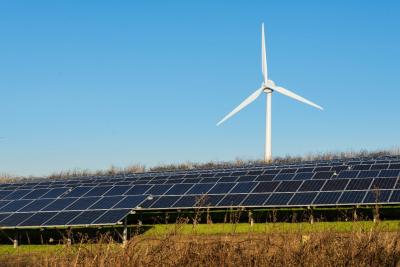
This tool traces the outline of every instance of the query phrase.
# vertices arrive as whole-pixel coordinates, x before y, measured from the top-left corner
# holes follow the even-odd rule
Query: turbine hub
[[[273,91],[273,89],[271,88],[275,87],[275,83],[271,80],[269,80],[265,83],[263,83],[263,86],[264,90],[262,90],[266,93],[272,93]]]

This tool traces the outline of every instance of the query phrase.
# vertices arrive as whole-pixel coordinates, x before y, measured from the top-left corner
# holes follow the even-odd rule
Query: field
[[[124,246],[120,243],[113,242],[106,236],[102,236],[95,242],[86,242],[70,245],[23,245],[15,249],[10,245],[0,245],[0,258],[1,266],[261,266],[365,266],[396,266],[400,265],[400,221],[383,221],[378,223],[368,222],[331,222],[310,224],[306,223],[278,223],[256,224],[252,227],[248,224],[202,224],[194,225],[181,223],[166,225],[155,225],[144,233],[132,236],[128,243]]]

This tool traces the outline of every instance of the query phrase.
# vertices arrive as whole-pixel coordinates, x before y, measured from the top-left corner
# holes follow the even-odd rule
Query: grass
[[[231,224],[227,223],[207,224],[198,224],[194,226],[190,224],[162,224],[152,225],[149,230],[144,233],[144,236],[157,236],[177,232],[188,235],[189,234],[206,235],[227,234],[234,233],[238,234],[243,233],[305,233],[319,233],[329,231],[342,233],[360,230],[368,231],[375,228],[378,230],[388,232],[393,232],[400,231],[400,221],[382,221],[377,224],[371,221],[345,222],[317,222],[313,224],[304,222],[298,223],[286,223],[282,222],[278,223],[256,223],[251,227],[249,223],[243,223]]]
[[[19,246],[16,248],[13,247],[13,245],[0,245],[0,255],[15,254],[20,254],[41,253],[45,253],[56,252],[61,251],[64,247],[64,245],[25,245]]]
[[[197,225],[195,228],[198,234],[193,234],[188,230],[193,226],[188,224],[162,225],[156,226],[145,234],[133,236],[125,246],[114,242],[103,235],[96,243],[81,243],[70,246],[64,245],[42,246],[22,246],[16,250],[9,246],[0,246],[0,265],[5,267],[12,266],[86,266],[188,266],[400,266],[400,240],[399,221],[374,224],[370,222],[317,223],[312,225],[300,223],[292,224],[283,223],[269,224],[255,224],[249,233],[249,225],[243,224],[225,224]]]

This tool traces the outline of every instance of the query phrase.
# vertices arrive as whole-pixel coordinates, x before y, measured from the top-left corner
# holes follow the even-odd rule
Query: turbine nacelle
[[[267,80],[267,82],[265,83],[263,82],[261,87],[263,88],[263,92],[267,93],[271,93],[275,90],[273,88],[277,87],[275,86],[275,82],[271,80]]]

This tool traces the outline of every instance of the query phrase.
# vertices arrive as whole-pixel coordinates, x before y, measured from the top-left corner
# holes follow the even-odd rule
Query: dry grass
[[[133,236],[125,247],[108,240],[105,235],[95,244],[80,244],[72,246],[66,246],[61,250],[36,253],[22,253],[0,256],[1,266],[143,266],[400,266],[400,232],[386,232],[375,229],[354,231],[350,233],[324,232],[305,235],[301,233],[281,234],[268,233],[262,234],[249,233],[245,234],[231,234],[207,236],[195,235],[181,235],[178,223],[175,230],[161,237]]]

